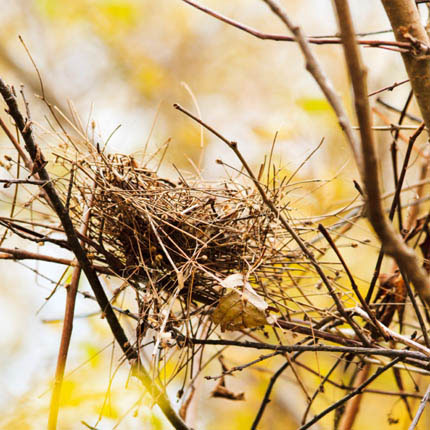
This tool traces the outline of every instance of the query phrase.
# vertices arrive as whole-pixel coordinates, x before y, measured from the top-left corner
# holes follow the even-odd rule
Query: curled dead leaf
[[[245,281],[242,274],[232,274],[220,283],[222,287],[234,290],[221,298],[218,305],[215,309],[212,315],[212,321],[220,326],[222,331],[229,330],[237,330],[245,328],[252,328],[262,326],[267,324],[266,311],[268,306],[264,299],[258,295],[248,282]]]
[[[245,396],[243,392],[239,393],[234,393],[226,388],[226,379],[224,373],[219,380],[214,390],[212,391],[211,396],[214,397],[222,398],[230,400],[245,400]],[[228,369],[225,363],[222,354],[218,358],[221,365],[223,373],[228,372]]]
[[[212,392],[211,395],[213,397],[222,398],[230,400],[240,401],[241,400],[245,400],[245,396],[244,392],[238,393],[236,393],[236,394],[229,390],[223,385],[219,383]]]

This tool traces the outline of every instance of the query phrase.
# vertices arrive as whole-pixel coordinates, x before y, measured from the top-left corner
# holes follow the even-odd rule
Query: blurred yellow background
[[[358,177],[349,149],[340,132],[336,120],[322,94],[303,66],[303,60],[295,44],[259,40],[212,18],[178,0],[0,0],[0,66],[2,79],[18,87],[23,83],[30,102],[34,123],[47,128],[46,109],[38,97],[41,93],[37,74],[18,36],[22,37],[40,72],[48,99],[69,116],[71,104],[85,124],[94,120],[99,141],[104,142],[114,132],[108,143],[109,151],[142,156],[149,138],[149,153],[170,142],[161,170],[166,175],[177,175],[175,168],[192,173],[199,167],[204,178],[215,179],[226,174],[223,167],[214,162],[219,158],[229,165],[240,169],[240,164],[224,144],[205,132],[173,108],[173,103],[179,103],[196,113],[197,106],[202,118],[237,143],[249,162],[257,171],[278,132],[274,159],[286,176],[292,173],[325,138],[323,145],[300,171],[296,180],[313,180],[299,187],[290,195],[298,216],[319,216],[343,207],[357,195],[352,182]],[[49,301],[45,300],[62,275],[62,269],[43,263],[15,263],[0,260],[1,279],[0,288],[0,428],[41,429],[46,427],[51,382],[54,374],[65,296],[64,289],[60,287]],[[120,354],[112,345],[108,328],[99,315],[95,304],[79,297],[75,325],[67,368],[59,429],[86,429],[84,422],[98,429],[168,429],[169,425],[137,382],[129,378],[127,365],[119,366]],[[227,379],[233,392],[245,392],[245,403],[209,398],[215,382],[201,379],[196,383],[197,393],[189,412],[192,427],[199,430],[249,428],[272,373],[283,362],[276,357]],[[290,373],[286,372],[276,388],[260,429],[296,429],[307,401]],[[284,34],[285,30],[260,0],[204,0],[204,5],[260,31]],[[282,0],[291,18],[309,35],[333,35],[337,30],[330,0]],[[356,428],[405,429],[405,410],[397,397],[367,394],[368,398]],[[369,69],[369,90],[373,91],[406,78],[399,53],[365,47],[363,54]],[[370,279],[376,247],[373,235],[365,222],[360,223],[353,236],[361,240],[370,239],[370,244],[351,247],[352,240],[345,240],[344,256],[354,273],[365,281]],[[349,85],[346,78],[341,46],[313,46],[326,72],[352,113]],[[367,32],[389,29],[389,24],[378,1],[351,2],[358,31]],[[302,361],[324,372],[333,364],[334,358],[326,353],[317,357],[308,353]],[[312,409],[314,413],[338,398],[341,391],[330,386],[318,398]],[[404,86],[383,95],[384,100],[401,108],[410,89]],[[225,353],[229,365],[234,366],[255,358],[259,354],[233,350]],[[9,214],[13,191],[3,189],[0,200],[2,214]],[[379,133],[380,153],[387,150],[391,142],[388,133]],[[390,390],[392,377],[387,375],[371,388]],[[343,373],[340,366],[332,379],[347,383],[351,375]],[[219,363],[215,360],[205,371],[205,375],[220,374]],[[305,379],[310,393],[320,383],[320,377]],[[329,415],[315,429],[331,429],[333,417]],[[10,145],[1,133],[0,138],[2,154],[10,152]],[[178,386],[173,384],[169,393],[175,405]],[[396,116],[378,107],[390,121],[396,122]],[[46,245],[42,252],[59,252]],[[386,182],[386,191],[392,190],[391,181]],[[37,276],[34,269],[47,277]]]

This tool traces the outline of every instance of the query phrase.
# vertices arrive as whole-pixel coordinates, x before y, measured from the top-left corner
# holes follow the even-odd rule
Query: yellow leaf
[[[74,267],[69,266],[66,270],[64,277],[64,283],[65,285],[69,285],[71,283],[74,269]]]
[[[135,23],[138,12],[136,6],[132,2],[120,1],[114,1],[108,1],[100,2],[99,6],[102,11],[106,16],[108,18],[117,25],[120,23],[127,25],[131,25]]]
[[[297,101],[297,102],[300,107],[307,112],[314,113],[322,113],[331,112],[331,110],[330,106],[326,100],[327,99],[319,98],[302,98]]]

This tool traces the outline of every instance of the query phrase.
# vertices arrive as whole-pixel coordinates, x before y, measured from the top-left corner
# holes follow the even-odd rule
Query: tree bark
[[[403,59],[409,79],[423,119],[428,130],[430,130],[430,55],[425,48],[430,46],[429,38],[421,21],[415,1],[411,0],[381,0],[391,24],[396,40],[400,42],[411,42],[416,44],[416,53],[402,53]]]

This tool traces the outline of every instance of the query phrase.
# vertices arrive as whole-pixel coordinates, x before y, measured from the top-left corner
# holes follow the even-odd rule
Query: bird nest
[[[160,310],[174,295],[182,305],[182,318],[189,317],[191,308],[213,311],[226,291],[223,281],[230,276],[241,274],[245,277],[242,286],[250,284],[259,296],[269,299],[271,308],[282,295],[282,280],[291,261],[290,256],[299,254],[288,251],[289,238],[279,226],[275,215],[266,205],[252,182],[240,174],[238,178],[215,182],[208,182],[195,177],[174,181],[162,178],[153,171],[139,165],[133,157],[115,154],[106,155],[93,147],[86,156],[67,157],[56,153],[71,179],[67,186],[58,187],[69,207],[77,231],[81,227],[86,213],[90,211],[85,242],[94,266],[124,280],[123,286],[132,286],[139,294],[140,314],[148,314],[148,308]],[[273,183],[265,189],[272,202],[279,207],[285,203],[286,189]]]

